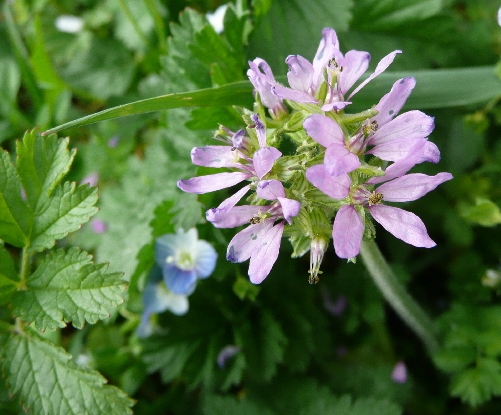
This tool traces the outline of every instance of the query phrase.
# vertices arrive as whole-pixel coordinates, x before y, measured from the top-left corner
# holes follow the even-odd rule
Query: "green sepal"
[[[124,302],[121,294],[128,285],[121,279],[122,273],[106,273],[107,264],[93,264],[91,255],[73,246],[66,252],[62,249],[49,253],[29,278],[26,283],[27,289],[15,293],[12,302],[13,314],[19,317],[26,323],[33,324],[39,330],[53,329],[65,327],[70,320],[75,327],[82,328],[86,321],[92,324],[110,316],[111,311]]]
[[[310,249],[311,242],[311,238],[301,235],[295,235],[288,238],[293,248],[293,253],[291,254],[291,258],[297,258],[301,257],[307,253]]]

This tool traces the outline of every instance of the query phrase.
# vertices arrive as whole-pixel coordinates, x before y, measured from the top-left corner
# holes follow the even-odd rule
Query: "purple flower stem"
[[[400,317],[414,332],[419,337],[426,347],[430,355],[437,351],[439,346],[433,324],[431,320],[425,312],[409,294],[401,283],[397,279],[374,241],[363,241],[361,246],[360,253],[363,261],[369,273],[386,300]]]

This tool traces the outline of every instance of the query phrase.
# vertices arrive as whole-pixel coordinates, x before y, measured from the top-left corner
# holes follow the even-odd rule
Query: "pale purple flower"
[[[252,283],[259,284],[267,277],[278,257],[282,235],[284,230],[285,222],[291,223],[292,217],[297,216],[301,205],[298,201],[286,198],[285,191],[281,182],[274,180],[259,181],[256,192],[259,197],[266,200],[275,201],[271,205],[261,206],[234,207],[225,213],[234,218],[230,210],[241,208],[238,211],[244,221],[251,224],[235,235],[228,245],[227,258],[230,262],[243,262],[250,258],[248,275]],[[219,222],[220,227],[230,227],[237,226],[232,218],[227,225],[223,217]]]
[[[287,113],[287,110],[282,99],[276,96],[271,90],[272,86],[277,84],[271,69],[267,63],[267,62],[260,58],[257,58],[249,62],[250,69],[246,72],[248,77],[258,94],[263,105],[268,108],[270,113],[273,118],[278,118]]]
[[[112,148],[116,148],[118,144],[119,140],[119,137],[115,135],[116,136],[111,137],[108,141],[108,147]]]
[[[426,139],[434,127],[433,118],[419,111],[409,111],[397,116],[415,84],[415,80],[411,78],[404,78],[396,81],[390,92],[384,96],[375,108],[378,112],[376,116],[367,120],[359,131],[350,137],[346,137],[340,126],[330,117],[320,114],[313,114],[305,120],[304,127],[309,136],[326,148],[324,162],[326,171],[333,176],[338,176],[355,170],[361,166],[360,158],[367,154],[371,154],[385,161],[397,161],[405,158],[418,143],[423,143],[423,153],[418,162],[428,161],[439,162],[439,149]]]
[[[207,146],[200,148],[194,148],[191,153],[192,161],[195,165],[210,167],[225,167],[238,171],[225,172],[178,181],[178,187],[183,191],[200,194],[214,191],[233,186],[245,180],[260,180],[271,171],[274,163],[282,154],[278,149],[266,146],[266,130],[258,115],[254,114],[250,117],[254,123],[259,146],[258,150],[252,153],[251,145],[244,130],[240,130],[232,136],[231,146]],[[238,193],[242,197],[251,187],[247,185],[242,193]],[[237,199],[234,204],[238,203]]]
[[[199,240],[197,230],[193,228],[185,232],[179,229],[176,234],[167,234],[157,238],[155,246],[155,260],[157,265],[162,269],[163,279],[167,287],[175,294],[191,294],[195,288],[198,279],[205,279],[211,275],[215,267],[217,258],[217,254],[211,244],[204,240]]]
[[[410,174],[395,178],[381,185],[374,190],[369,190],[366,184],[358,186],[350,192],[351,203],[342,206],[336,214],[333,227],[333,236],[335,252],[341,258],[355,258],[359,253],[365,226],[362,214],[367,210],[375,220],[396,237],[413,246],[430,248],[437,244],[429,237],[425,226],[419,217],[412,213],[395,207],[381,204],[382,201],[395,202],[404,202],[416,200],[435,188],[442,183],[453,178],[450,173],[443,172],[433,176],[429,176],[419,173]]]
[[[93,219],[91,222],[91,227],[93,232],[97,234],[101,234],[106,232],[108,228],[107,223],[100,219]]]
[[[226,366],[226,362],[233,357],[240,351],[240,347],[235,345],[226,345],[220,352],[217,357],[217,361],[218,365],[222,370]]]
[[[91,172],[91,173],[82,179],[81,184],[87,184],[90,186],[97,186],[99,179],[99,174],[96,172]]]
[[[309,284],[315,284],[319,281],[318,275],[321,274],[320,267],[321,264],[328,245],[328,240],[325,238],[318,236],[311,239],[310,248],[310,255]]]
[[[501,6],[498,10],[497,15],[497,22],[500,27],[501,25]]]
[[[391,374],[391,379],[396,383],[403,384],[407,382],[407,368],[404,362],[400,361],[395,365]]]
[[[286,62],[289,67],[288,80],[290,89],[277,84],[272,87],[272,91],[277,97],[302,103],[309,103],[322,105],[322,110],[326,111],[335,110],[340,110],[350,103],[349,99],[369,82],[384,71],[391,63],[396,55],[402,51],[397,50],[390,53],[379,62],[374,72],[345,98],[345,96],[356,82],[368,68],[370,57],[369,53],[360,51],[352,50],[344,54],[340,51],[337,36],[334,30],[326,27],[322,32],[322,39],[312,63],[298,55],[291,55],[287,57]]]

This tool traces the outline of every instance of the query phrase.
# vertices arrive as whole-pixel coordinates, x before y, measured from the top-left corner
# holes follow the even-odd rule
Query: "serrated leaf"
[[[487,401],[493,396],[501,396],[501,365],[496,359],[482,358],[477,360],[477,367],[461,372],[453,377],[450,389],[452,396],[460,397],[463,402],[466,402],[473,406],[476,406]]]
[[[58,186],[49,198],[42,196],[39,200],[35,214],[30,251],[35,252],[50,248],[54,245],[56,240],[65,237],[69,233],[77,230],[93,216],[99,210],[95,206],[98,199],[97,188],[86,185],[81,185],[77,187],[75,183],[65,182],[63,186]]]
[[[12,245],[19,247],[24,247],[27,243],[32,221],[32,214],[29,208],[22,199],[21,190],[21,182],[14,166],[11,162],[9,154],[3,150],[0,155],[0,238]]]
[[[41,194],[50,195],[63,178],[68,172],[75,155],[75,150],[68,150],[69,138],[59,139],[54,135],[42,137],[38,131],[33,130],[28,132],[24,135],[23,140],[17,143],[17,152],[18,156],[17,165],[19,174],[28,200],[31,206],[35,209]]]
[[[2,363],[3,373],[9,389],[18,399],[26,410],[35,415],[67,415],[98,414],[117,415],[132,414],[131,407],[133,402],[124,392],[113,386],[105,385],[106,381],[98,372],[85,369],[72,362],[72,357],[61,348],[32,335],[13,335],[3,337],[2,352]]]
[[[27,282],[27,289],[15,293],[12,303],[14,315],[18,316],[27,323],[33,323],[38,330],[54,329],[65,326],[70,320],[74,326],[79,328],[83,327],[85,321],[92,324],[101,319],[109,317],[111,311],[124,301],[120,294],[126,286],[119,273],[106,273],[107,264],[93,264],[90,254],[73,247],[66,252],[62,249],[49,253],[30,277]]]
[[[285,347],[287,343],[287,339],[279,323],[269,311],[263,310],[260,314],[259,319],[252,321],[241,327],[236,328],[235,333],[237,340],[237,344],[245,345],[244,353],[249,367],[254,369],[249,374],[258,379],[262,379],[267,382],[274,376],[277,370],[277,365],[283,361]]]

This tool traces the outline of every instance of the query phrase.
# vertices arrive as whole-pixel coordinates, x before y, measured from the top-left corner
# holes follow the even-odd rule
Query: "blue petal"
[[[217,254],[214,248],[207,241],[203,240],[199,240],[196,245],[195,260],[195,270],[197,278],[206,278],[211,275],[214,270],[216,264],[217,258]]]
[[[182,270],[175,266],[170,264],[165,264],[163,268],[164,281],[167,286],[173,293],[178,294],[183,294],[187,295],[191,294],[194,290],[196,285],[197,278],[195,270]]]
[[[192,228],[185,232],[181,229],[175,234],[167,234],[157,238],[155,246],[155,261],[159,266],[163,267],[166,259],[169,256],[175,256],[176,251],[182,250],[191,251],[195,246],[198,236],[196,228]]]

